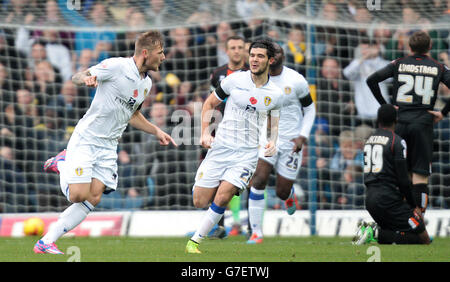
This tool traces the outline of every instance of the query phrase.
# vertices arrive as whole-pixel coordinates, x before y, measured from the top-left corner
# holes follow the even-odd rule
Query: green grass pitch
[[[359,246],[352,246],[350,238],[318,237],[266,237],[263,244],[257,245],[248,245],[244,237],[240,236],[218,240],[205,240],[200,246],[201,254],[187,254],[183,251],[189,238],[172,237],[158,238],[115,237],[93,237],[62,238],[57,243],[59,248],[65,255],[34,254],[32,250],[37,238],[33,237],[15,238],[0,238],[0,262],[64,262],[74,260],[79,253],[79,261],[84,262],[364,262],[378,258],[382,262],[450,262],[450,238],[436,238],[432,244],[427,246],[419,245],[382,245],[374,244]]]

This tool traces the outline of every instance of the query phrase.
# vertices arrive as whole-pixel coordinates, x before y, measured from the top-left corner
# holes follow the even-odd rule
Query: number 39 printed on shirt
[[[367,143],[364,147],[364,173],[378,173],[382,170],[383,164],[383,146],[379,144],[372,145],[368,144]]]

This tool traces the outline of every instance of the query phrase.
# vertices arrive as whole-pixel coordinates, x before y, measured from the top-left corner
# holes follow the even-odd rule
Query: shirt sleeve
[[[98,64],[89,68],[89,71],[92,76],[96,76],[98,81],[100,82],[109,80],[113,79],[115,74],[120,70],[120,67],[117,61],[113,59],[108,59],[104,60]]]
[[[233,85],[231,78],[234,76],[232,75],[230,75],[226,77],[221,81],[219,86],[215,89],[215,93],[217,97],[218,98],[223,101],[224,100],[231,94],[231,92]]]

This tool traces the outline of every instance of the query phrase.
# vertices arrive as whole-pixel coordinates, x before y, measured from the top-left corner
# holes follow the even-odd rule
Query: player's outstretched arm
[[[177,145],[171,136],[166,133],[156,126],[147,120],[140,111],[136,111],[132,116],[129,122],[129,124],[135,128],[143,131],[147,133],[155,135],[158,138],[160,145],[168,146],[171,143],[175,146],[177,147]]]
[[[204,103],[202,108],[201,119],[201,134],[200,145],[205,148],[209,149],[214,139],[211,135],[211,132],[209,127],[212,119],[215,107],[217,107],[222,101],[218,98],[217,97],[214,91],[209,95],[209,96]]]
[[[72,81],[75,85],[80,86],[97,87],[98,83],[97,78],[96,76],[92,76],[88,69],[85,71],[79,72],[72,76]]]

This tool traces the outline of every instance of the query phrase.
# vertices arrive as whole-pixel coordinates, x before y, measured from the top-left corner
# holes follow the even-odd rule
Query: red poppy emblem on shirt
[[[135,99],[138,95],[138,91],[139,90],[135,89],[133,95],[133,96]]]
[[[257,99],[256,99],[253,97],[252,97],[249,99],[251,104],[253,105],[257,103]]]

